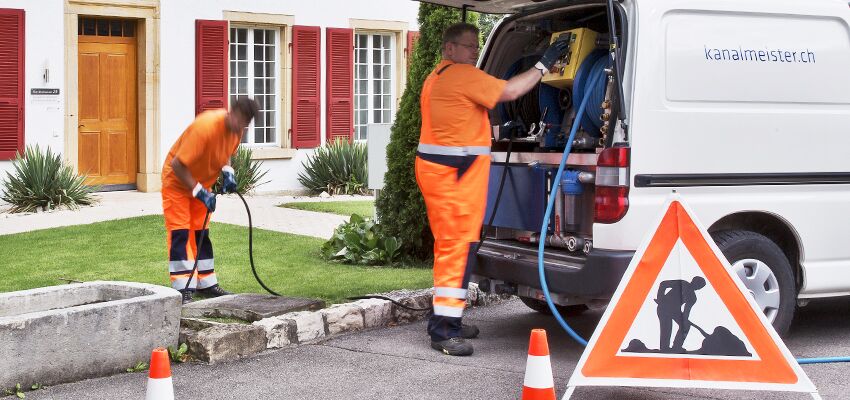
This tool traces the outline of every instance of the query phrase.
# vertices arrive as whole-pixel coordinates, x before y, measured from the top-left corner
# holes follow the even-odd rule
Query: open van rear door
[[[562,0],[467,0],[417,0],[421,2],[441,5],[483,13],[496,14],[512,14],[530,10],[555,3],[566,2]]]

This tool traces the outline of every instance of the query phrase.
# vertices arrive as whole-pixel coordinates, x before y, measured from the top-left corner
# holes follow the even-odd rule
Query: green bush
[[[92,192],[98,188],[84,185],[85,176],[80,176],[74,173],[71,167],[63,163],[59,154],[54,154],[49,147],[44,152],[37,146],[27,146],[23,156],[19,152],[13,162],[14,173],[8,172],[3,184],[4,191],[0,199],[12,205],[10,212],[32,212],[40,209],[44,211],[64,206],[73,209],[78,208],[82,205],[92,205],[95,201]]]
[[[239,146],[236,153],[231,158],[231,166],[233,167],[237,184],[237,191],[242,194],[246,194],[251,192],[257,187],[270,181],[259,182],[267,174],[268,170],[261,170],[262,165],[262,161],[256,160],[252,160],[252,150],[244,146]],[[219,192],[221,185],[221,179],[220,175],[213,188],[214,192]]]
[[[432,256],[433,238],[428,223],[424,202],[414,176],[414,161],[420,133],[421,117],[419,98],[424,80],[441,59],[441,42],[442,32],[449,26],[461,20],[460,10],[430,4],[420,3],[418,18],[421,35],[414,49],[406,87],[391,132],[390,142],[387,148],[387,164],[388,170],[385,176],[385,184],[376,201],[377,211],[383,232],[389,236],[398,237],[403,245],[402,251],[406,255],[420,259],[426,259]],[[467,21],[474,24],[477,22],[475,13],[471,13]]]
[[[394,237],[383,237],[380,232],[378,224],[368,218],[364,218],[356,214],[351,216],[350,220],[336,228],[333,236],[322,246],[321,253],[326,259],[355,264],[378,265],[390,265],[399,255],[399,241]]]
[[[367,147],[362,143],[353,143],[343,140],[337,140],[316,149],[315,153],[302,163],[303,172],[298,175],[299,182],[308,189],[315,194],[325,191],[332,195],[341,194],[368,194]]]

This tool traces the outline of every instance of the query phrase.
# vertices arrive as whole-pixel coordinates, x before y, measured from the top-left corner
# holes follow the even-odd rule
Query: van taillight
[[[614,223],[623,218],[628,210],[629,176],[630,147],[616,147],[603,150],[598,156],[595,186],[595,222],[602,223]]]

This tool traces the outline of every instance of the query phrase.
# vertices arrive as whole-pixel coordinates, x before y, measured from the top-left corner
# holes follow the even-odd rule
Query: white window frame
[[[247,97],[255,98],[254,86],[256,77],[254,71],[254,30],[259,29],[273,32],[275,38],[273,54],[274,58],[274,64],[272,68],[274,81],[271,86],[274,90],[273,108],[274,114],[274,120],[271,125],[275,130],[275,142],[255,143],[255,121],[259,116],[246,128],[247,132],[243,137],[249,140],[239,143],[243,146],[255,148],[271,147],[276,148],[281,147],[284,132],[281,126],[281,81],[280,70],[281,34],[278,26],[237,23],[230,23],[228,37],[230,37],[230,29],[247,29],[246,43],[238,43],[246,46],[247,65],[248,89]],[[234,85],[230,84],[228,100],[232,102],[232,96],[244,94],[236,94]],[[233,62],[237,61],[234,57],[233,51],[229,51],[228,67]],[[228,79],[232,82],[234,72],[229,68]],[[231,47],[235,44],[230,42]]]
[[[361,30],[355,30],[354,44],[355,60],[357,60],[358,42],[358,36],[362,35],[367,36],[367,45],[366,49],[367,59],[367,102],[367,121],[359,126],[365,127],[369,124],[375,123],[374,118],[375,106],[373,89],[375,80],[374,80],[372,56],[374,50],[373,43],[373,35],[378,35],[382,36],[389,41],[389,57],[390,63],[388,64],[390,73],[389,85],[390,91],[382,96],[389,96],[389,121],[380,122],[385,123],[392,124],[395,118],[397,92],[397,53],[396,32]],[[354,92],[355,100],[353,105],[355,114],[355,135],[354,140],[360,142],[368,142],[368,136],[361,138],[357,131],[357,119],[361,110],[356,107],[359,103],[357,91],[359,82],[358,65],[362,65],[355,61],[354,68]],[[380,110],[387,111],[386,107]]]

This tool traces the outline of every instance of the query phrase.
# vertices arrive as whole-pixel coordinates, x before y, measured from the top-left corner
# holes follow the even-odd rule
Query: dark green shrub
[[[383,237],[380,232],[378,224],[368,218],[364,218],[356,214],[351,216],[350,221],[341,225],[336,228],[333,236],[322,246],[321,253],[327,259],[339,261],[346,263],[373,265],[390,265],[399,255],[399,241],[393,237]]]
[[[432,256],[433,239],[427,219],[424,202],[414,177],[414,160],[420,134],[421,114],[419,98],[424,80],[441,58],[441,41],[442,33],[448,26],[461,21],[460,10],[428,4],[421,3],[418,16],[421,35],[414,49],[406,87],[391,132],[390,142],[387,148],[387,162],[388,170],[385,176],[385,186],[376,200],[377,211],[384,234],[401,239],[403,253],[416,258],[425,259]],[[476,23],[475,14],[471,14],[468,22]]]
[[[364,194],[368,193],[367,147],[362,143],[353,143],[343,140],[337,140],[316,149],[315,153],[302,163],[303,172],[298,175],[299,182],[312,192],[316,194],[326,191],[330,194]]]
[[[14,172],[7,172],[7,176],[3,183],[4,192],[0,198],[11,205],[10,212],[32,212],[40,209],[44,211],[64,206],[68,208],[75,209],[82,205],[91,205],[96,201],[91,193],[98,188],[84,185],[85,176],[80,176],[74,173],[71,167],[63,163],[59,154],[53,154],[49,147],[44,152],[37,146],[27,146],[23,155],[17,154],[13,162]]]
[[[268,170],[261,170],[262,165],[262,161],[258,160],[252,160],[252,150],[244,146],[239,146],[236,153],[231,158],[231,165],[234,170],[237,183],[237,191],[242,194],[246,194],[251,192],[257,187],[270,181],[259,182],[268,172]],[[220,176],[214,185],[213,190],[219,192],[221,185],[221,178]]]

